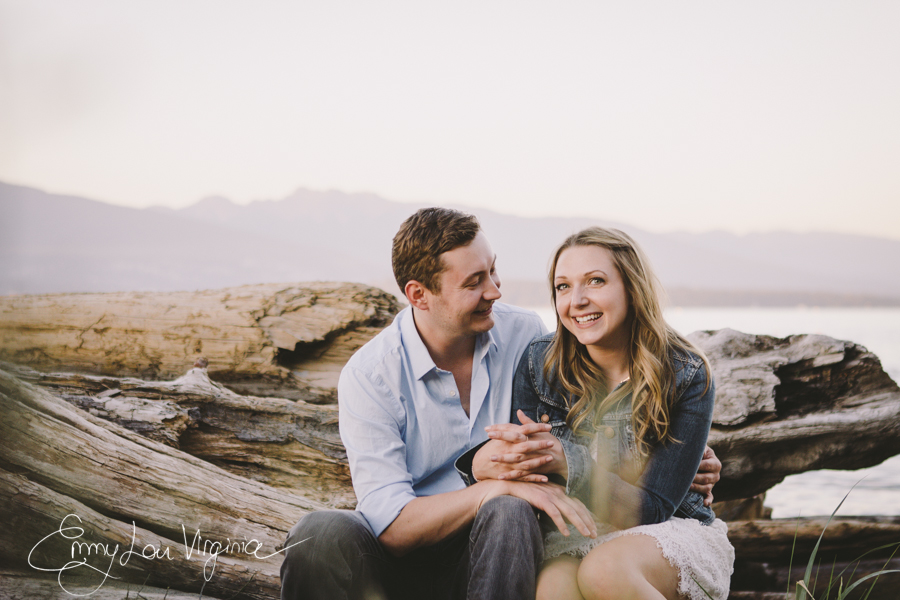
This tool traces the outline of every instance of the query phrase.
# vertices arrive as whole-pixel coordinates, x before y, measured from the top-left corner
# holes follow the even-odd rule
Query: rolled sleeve
[[[406,445],[402,437],[403,418],[402,407],[388,386],[377,377],[368,376],[353,369],[344,368],[338,386],[340,435],[347,452],[354,490],[358,500],[357,509],[368,521],[375,535],[379,536],[396,518],[407,503],[416,498],[406,460]]]

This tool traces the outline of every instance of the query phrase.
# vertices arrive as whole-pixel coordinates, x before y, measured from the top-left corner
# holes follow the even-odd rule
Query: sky
[[[405,2],[177,0],[0,0],[0,180],[130,206],[187,206],[208,195],[223,195],[239,203],[285,197],[298,187],[376,193],[392,200],[466,205],[527,216],[591,216],[655,231],[836,231],[900,239],[900,3],[892,1],[629,2],[504,0]]]

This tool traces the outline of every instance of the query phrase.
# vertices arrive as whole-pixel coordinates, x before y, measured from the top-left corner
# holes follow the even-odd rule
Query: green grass
[[[804,577],[796,582],[795,592],[792,597],[789,581],[785,600],[832,600],[831,596],[832,590],[837,594],[833,600],[845,600],[852,591],[862,584],[872,580],[868,590],[863,597],[864,600],[871,594],[880,576],[889,573],[900,573],[900,570],[891,570],[883,569],[860,578],[853,583],[849,583],[855,573],[855,568],[847,577],[848,585],[844,588],[844,574],[849,567],[845,567],[841,572],[835,574],[833,565],[823,592],[818,596],[814,595],[818,586],[818,569],[816,569],[816,577],[810,590],[810,581],[813,571],[813,567],[820,545],[828,526],[841,506],[859,482],[857,482],[847,493],[832,513],[820,535],[808,561]],[[867,554],[888,548],[893,547],[893,551],[885,564],[887,566],[900,546],[900,542],[889,544],[870,550],[851,561],[850,565],[859,563]],[[790,574],[793,561],[793,557],[797,534],[795,530],[794,544],[792,547],[791,560],[788,571]]]

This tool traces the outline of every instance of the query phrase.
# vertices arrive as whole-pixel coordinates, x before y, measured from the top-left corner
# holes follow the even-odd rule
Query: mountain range
[[[160,208],[135,209],[0,182],[0,294],[124,291],[165,291],[207,289],[252,283],[314,280],[359,281],[396,291],[390,269],[391,239],[403,220],[422,205],[394,202],[374,194],[300,189],[283,199],[255,201],[243,206],[222,197],[208,197],[184,209]],[[477,208],[455,207],[477,215],[496,252],[506,301],[534,306],[547,303],[545,277],[548,260],[556,245],[569,234],[590,225],[613,226],[628,232],[643,246],[675,305],[900,305],[900,240],[832,233],[653,233],[630,225],[587,218],[524,218]]]

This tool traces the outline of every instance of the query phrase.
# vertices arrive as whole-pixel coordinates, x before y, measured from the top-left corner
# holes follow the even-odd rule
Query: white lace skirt
[[[623,530],[616,530],[606,523],[598,523],[598,537],[594,539],[583,537],[574,527],[570,526],[570,537],[563,536],[557,529],[546,535],[544,541],[544,560],[567,554],[584,557],[595,547],[623,535],[647,535],[654,538],[663,555],[679,574],[678,593],[691,600],[724,600],[728,597],[735,556],[733,547],[727,537],[727,525],[717,518],[710,526],[704,526],[698,520],[673,517],[663,523],[639,526]]]

